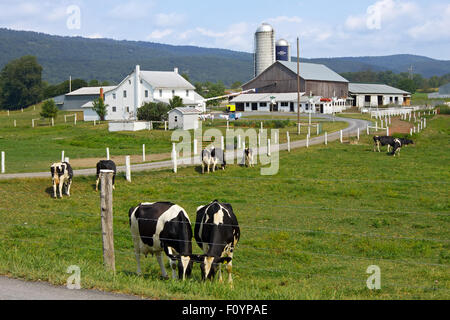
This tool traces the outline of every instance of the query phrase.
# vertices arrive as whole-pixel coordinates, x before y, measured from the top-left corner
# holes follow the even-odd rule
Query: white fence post
[[[51,118],[52,128],[54,125],[54,118],[53,117]]]
[[[307,136],[306,147],[309,148],[309,141],[310,137],[309,134]]]
[[[167,121],[164,121],[165,132],[166,130],[167,132]]]
[[[367,135],[369,135],[370,134],[369,125],[367,125]]]
[[[110,160],[110,151],[108,146],[106,149],[106,154],[107,160]]]
[[[225,150],[225,139],[223,135],[221,137],[221,148],[224,152]]]
[[[413,134],[413,129],[411,127],[410,132],[410,136],[414,135]]]
[[[10,112],[8,108],[7,112],[8,118],[10,116]]]
[[[15,119],[14,122],[14,127],[17,127],[17,124]]]
[[[66,157],[64,158],[64,162],[69,163],[70,163],[70,158]]]
[[[287,133],[287,142],[288,152],[291,152],[290,138],[290,134],[288,130]]]
[[[340,142],[343,143],[343,130],[340,130]]]
[[[390,132],[389,127],[387,127],[386,132],[387,136],[389,136]]]
[[[357,138],[359,142],[360,139],[360,128],[358,128],[357,131]]]
[[[176,147],[175,143],[173,143],[172,156],[173,165],[173,169],[174,173],[177,173],[177,156]]]
[[[67,115],[64,115],[65,123],[67,123]]]
[[[271,141],[272,140],[268,139],[267,144],[267,154],[270,158],[271,154]]]
[[[145,144],[143,144],[142,149],[142,157],[144,163],[146,160],[146,151]]]
[[[74,119],[74,125],[78,124],[77,123],[77,114],[75,114]]]
[[[65,152],[63,149],[61,157],[61,162],[64,162],[65,156]]]
[[[129,182],[131,182],[131,160],[130,156],[126,156],[126,180]]]
[[[5,153],[3,150],[1,153],[1,173],[5,173]]]
[[[325,134],[325,145],[328,145],[328,135],[326,131]]]

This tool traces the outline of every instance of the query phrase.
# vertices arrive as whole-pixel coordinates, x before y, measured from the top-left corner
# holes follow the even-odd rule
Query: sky
[[[323,0],[244,0],[213,1],[195,0],[133,0],[129,1],[109,0],[51,0],[0,0],[0,27],[18,30],[36,31],[55,35],[145,41],[177,45],[189,45],[252,52],[254,44],[254,33],[261,23],[266,22],[274,27],[277,39],[283,38],[291,43],[293,56],[296,52],[296,38],[300,38],[301,56],[308,58],[387,55],[404,53],[422,55],[437,59],[450,60],[450,0],[343,0],[339,1]]]

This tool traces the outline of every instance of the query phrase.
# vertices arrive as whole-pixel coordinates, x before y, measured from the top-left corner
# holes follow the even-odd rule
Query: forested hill
[[[147,42],[125,41],[119,41],[107,39],[90,39],[78,37],[68,37],[54,36],[35,32],[17,31],[0,28],[0,68],[10,61],[25,55],[32,55],[37,57],[39,62],[43,67],[43,79],[53,84],[66,80],[70,76],[87,80],[95,79],[117,83],[133,70],[135,65],[139,64],[143,70],[171,70],[175,67],[179,67],[180,73],[188,74],[192,82],[221,81],[228,85],[236,81],[245,82],[251,79],[253,72],[253,55],[249,53],[218,49],[212,49],[189,46],[176,46]],[[356,72],[365,70],[382,71],[391,70],[396,73],[407,72],[409,67],[413,64],[414,72],[426,77],[441,76],[450,72],[450,61],[442,61],[414,55],[397,55],[382,57],[365,57],[301,59],[306,62],[322,63],[339,73],[350,72]]]

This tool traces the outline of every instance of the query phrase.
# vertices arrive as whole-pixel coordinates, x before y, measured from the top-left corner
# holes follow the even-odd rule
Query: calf
[[[394,137],[386,136],[375,136],[373,137],[374,143],[374,152],[376,152],[376,147],[378,150],[378,152],[381,152],[380,147],[380,145],[383,146],[387,145],[388,147],[388,153],[390,150],[390,146],[393,146],[394,144]]]
[[[115,178],[117,170],[116,168],[116,164],[111,160],[102,160],[98,162],[96,168],[96,178],[97,176],[96,185],[96,191],[98,191],[98,187],[100,180],[99,175],[101,170],[111,170],[114,172],[112,180],[113,188],[114,190],[115,188]]]
[[[253,149],[247,148],[244,151],[245,160],[244,164],[248,166],[249,167],[253,167],[254,165],[254,158]]]
[[[62,162],[60,163],[54,163],[50,168],[52,179],[53,188],[54,194],[54,198],[57,198],[57,186],[59,186],[59,193],[61,199],[63,197],[62,192],[64,185],[66,188],[66,195],[70,196],[70,189],[72,184],[73,176],[73,170],[68,162]]]
[[[195,240],[204,253],[204,255],[196,256],[195,260],[201,263],[202,280],[213,279],[218,268],[219,270],[219,281],[222,281],[221,264],[225,262],[229,277],[228,280],[232,285],[232,261],[235,247],[240,238],[240,230],[237,219],[230,204],[221,203],[216,200],[210,204],[198,208],[194,233]]]
[[[205,172],[205,166],[207,169],[208,174],[210,172],[210,168],[212,168],[212,171],[215,172],[216,164],[217,166],[217,161],[216,152],[214,146],[211,149],[207,148],[203,150],[202,151],[202,174],[206,173]]]
[[[149,253],[156,254],[157,260],[159,264],[164,278],[168,278],[163,261],[163,252],[168,256],[172,272],[172,278],[176,278],[177,261],[178,263],[178,275],[180,279],[184,279],[190,276],[192,268],[193,260],[191,260],[192,250],[192,230],[189,218],[185,210],[179,206],[168,202],[158,202],[154,203],[143,203],[129,210],[129,218],[131,233],[133,238],[135,254],[137,262],[137,273],[141,275],[140,254],[148,255]]]

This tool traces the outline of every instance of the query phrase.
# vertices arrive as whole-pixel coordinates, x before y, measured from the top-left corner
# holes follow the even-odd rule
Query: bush
[[[170,108],[168,105],[161,102],[157,103],[154,103],[150,102],[152,103],[147,103],[142,106],[142,107],[138,109],[137,116],[138,120],[143,121],[163,121],[167,120]]]
[[[54,101],[55,100],[49,99],[51,100],[46,100],[42,105],[42,112],[39,114],[44,118],[56,118],[57,116],[58,111],[59,111]]]

